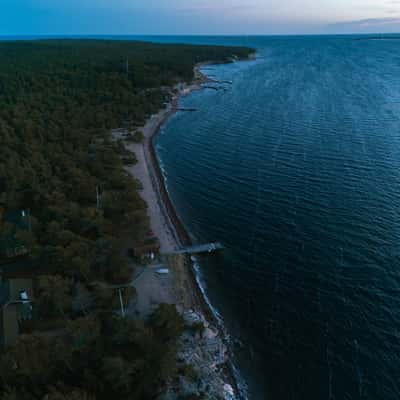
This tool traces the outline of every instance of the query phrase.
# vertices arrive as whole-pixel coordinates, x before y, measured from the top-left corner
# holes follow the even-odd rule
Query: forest
[[[46,399],[50,400],[67,399],[143,399],[154,398],[174,371],[175,342],[183,328],[183,320],[173,307],[161,305],[149,321],[124,320],[113,312],[113,299],[107,299],[108,294],[93,290],[90,283],[98,279],[111,283],[122,283],[130,280],[131,272],[121,251],[121,237],[128,235],[134,240],[141,238],[149,228],[145,204],[138,193],[139,185],[124,171],[124,147],[111,139],[110,129],[123,127],[134,130],[167,101],[171,93],[168,89],[178,82],[193,80],[193,68],[196,63],[210,60],[218,62],[228,61],[233,57],[246,58],[252,49],[235,47],[164,44],[128,41],[88,40],[39,40],[35,41],[0,41],[0,208],[6,213],[18,210],[29,210],[30,229],[14,233],[29,250],[29,257],[40,265],[40,284],[35,312],[49,321],[58,321],[54,325],[60,334],[49,335],[33,333],[21,336],[17,343],[0,355],[0,399]],[[81,287],[94,297],[91,306],[84,310],[72,306]],[[11,227],[0,221],[0,241],[10,234]]]

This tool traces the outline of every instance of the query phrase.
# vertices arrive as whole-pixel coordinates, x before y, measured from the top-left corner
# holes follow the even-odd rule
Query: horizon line
[[[344,36],[357,35],[361,36],[382,35],[386,36],[395,35],[400,35],[400,31],[396,32],[372,32],[368,33],[364,32],[325,33],[275,33],[253,34],[226,34],[222,33],[214,34],[191,34],[181,33],[177,34],[167,33],[159,33],[161,34],[154,33],[150,34],[136,33],[39,33],[41,34],[32,33],[4,34],[0,33],[0,37],[25,37],[29,36],[40,37],[71,37],[94,36],[114,36],[118,37],[125,36],[158,37],[189,37],[187,36],[196,37],[263,37],[286,36]]]

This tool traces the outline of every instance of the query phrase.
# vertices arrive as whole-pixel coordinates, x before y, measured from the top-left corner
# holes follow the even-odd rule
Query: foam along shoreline
[[[214,313],[203,289],[193,263],[188,256],[180,256],[174,261],[174,272],[178,271],[173,282],[171,280],[166,287],[159,279],[141,287],[137,287],[138,293],[138,298],[149,296],[149,291],[163,293],[158,299],[152,299],[153,303],[158,301],[177,305],[187,321],[201,321],[206,328],[204,334],[191,340],[186,334],[182,339],[182,346],[178,356],[189,361],[199,370],[200,378],[207,390],[226,399],[239,399],[245,397],[243,391],[239,387],[234,367],[229,359],[229,353],[225,335],[221,322]],[[191,244],[191,240],[175,210],[169,196],[153,142],[163,124],[175,113],[179,110],[179,100],[196,90],[203,90],[203,83],[216,82],[209,78],[201,72],[202,66],[216,64],[212,62],[198,63],[194,68],[194,80],[189,84],[181,83],[176,86],[177,94],[173,95],[166,107],[150,117],[141,129],[144,139],[140,144],[129,142],[125,143],[126,148],[135,153],[138,161],[136,165],[125,168],[133,177],[141,182],[143,188],[140,194],[147,204],[151,227],[160,242],[160,252],[166,253]]]

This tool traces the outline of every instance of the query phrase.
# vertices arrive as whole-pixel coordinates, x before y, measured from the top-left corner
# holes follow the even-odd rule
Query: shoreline
[[[161,128],[168,120],[172,116],[179,111],[178,105],[181,98],[186,96],[197,90],[203,90],[201,84],[209,83],[214,81],[200,72],[201,67],[208,65],[214,65],[218,63],[210,62],[197,63],[194,68],[194,80],[186,87],[179,92],[170,102],[171,109],[158,121],[156,128],[148,138],[148,142],[144,145],[148,148],[149,160],[151,165],[153,177],[156,181],[156,189],[159,194],[162,207],[164,208],[165,216],[169,223],[169,227],[174,233],[177,239],[177,244],[181,246],[188,246],[192,245],[192,241],[187,231],[179,217],[169,195],[159,161],[158,160],[154,144],[154,140],[160,132]],[[206,317],[206,319],[214,325],[219,326],[220,324],[206,300],[197,280],[197,275],[192,261],[189,256],[185,256],[185,264],[188,264],[187,269],[190,274],[192,284],[198,301],[197,305]]]
[[[179,83],[175,88],[178,92],[173,95],[166,107],[150,117],[141,129],[145,140],[139,145],[126,145],[127,149],[135,153],[142,151],[138,159],[138,163],[143,162],[147,165],[140,166],[147,171],[134,171],[135,168],[128,168],[128,172],[134,177],[142,181],[149,177],[152,188],[148,188],[143,197],[147,204],[150,217],[151,227],[160,241],[161,252],[169,252],[183,246],[190,246],[192,242],[191,238],[179,217],[171,201],[156,152],[154,141],[163,126],[179,109],[179,103],[182,98],[198,90],[203,90],[203,84],[207,83],[218,82],[208,77],[200,71],[203,66],[218,64],[210,61],[196,64],[194,68],[194,80],[190,83]],[[231,350],[224,331],[223,327],[215,314],[199,281],[194,263],[189,256],[184,256],[182,272],[185,276],[178,289],[189,299],[190,306],[181,304],[183,313],[195,313],[202,316],[207,327],[214,328],[218,333],[219,339],[225,348],[224,354],[225,359],[217,373],[223,383],[228,383],[234,392],[227,398],[238,399],[243,399],[244,397],[235,373],[235,368],[231,359]],[[180,301],[176,301],[177,306]],[[147,172],[148,177],[144,176]]]
[[[163,217],[165,223],[163,228],[168,230],[174,239],[175,248],[169,249],[163,242],[161,232],[154,231],[160,240],[161,250],[164,248],[166,251],[179,249],[179,247],[192,245],[192,241],[187,231],[179,217],[169,195],[159,161],[157,157],[154,140],[160,132],[161,128],[173,115],[179,111],[179,100],[197,90],[203,90],[202,85],[206,83],[215,82],[200,71],[201,67],[208,65],[214,65],[217,63],[209,61],[196,64],[194,68],[194,78],[192,82],[188,84],[183,83],[183,88],[178,91],[164,109],[160,110],[157,114],[152,116],[141,129],[144,136],[143,146],[144,160],[146,162],[153,188],[157,196],[157,202]],[[191,290],[193,290],[197,301],[192,305],[198,307],[206,317],[206,319],[214,325],[219,325],[219,322],[210,308],[197,281],[197,275],[192,262],[189,256],[185,256],[185,263],[190,276]]]

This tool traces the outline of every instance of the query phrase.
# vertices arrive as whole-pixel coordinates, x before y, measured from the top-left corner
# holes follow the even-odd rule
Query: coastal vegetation
[[[250,54],[251,49],[211,46],[167,45],[138,42],[94,40],[43,40],[39,41],[0,42],[0,201],[1,215],[27,209],[29,216],[29,229],[17,229],[13,234],[29,251],[27,257],[37,265],[37,292],[33,309],[34,321],[24,321],[25,335],[0,355],[0,399],[66,399],[153,398],[176,370],[174,360],[176,341],[183,329],[182,318],[173,306],[160,305],[149,320],[122,318],[114,311],[119,307],[116,292],[99,287],[96,282],[101,281],[106,286],[130,282],[132,274],[124,253],[124,237],[134,241],[143,240],[149,228],[146,205],[138,193],[139,184],[125,172],[124,166],[137,162],[110,133],[114,128],[125,128],[132,133],[132,140],[141,142],[142,136],[136,129],[169,99],[172,86],[179,82],[192,80],[194,64],[208,60],[225,61],[234,56],[241,58]],[[0,241],[8,237],[13,227],[3,221],[0,225]],[[124,291],[125,301],[136,294],[132,287]]]

